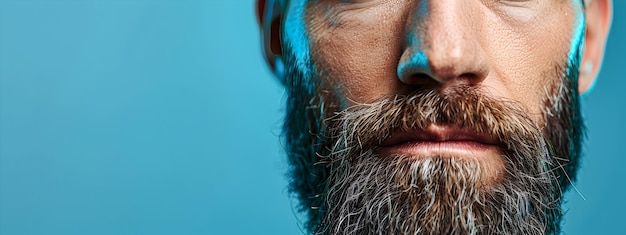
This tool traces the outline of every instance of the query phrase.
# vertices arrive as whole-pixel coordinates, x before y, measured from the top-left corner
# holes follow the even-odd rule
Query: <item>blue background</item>
[[[183,0],[84,0],[37,1],[33,0],[0,0],[0,235],[23,234],[301,234],[292,201],[287,195],[285,173],[287,167],[279,138],[285,99],[283,90],[267,69],[262,59],[253,1],[237,0],[205,1]],[[583,106],[589,130],[589,139],[585,146],[586,154],[577,187],[586,200],[573,190],[567,193],[566,234],[625,234],[626,192],[626,158],[622,151],[624,143],[626,104],[624,70],[626,11],[626,1],[616,0],[614,22],[603,69],[595,91],[584,99]]]

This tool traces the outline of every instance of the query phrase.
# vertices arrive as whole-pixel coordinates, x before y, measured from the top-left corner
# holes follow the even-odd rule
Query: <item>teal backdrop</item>
[[[0,235],[37,234],[286,234],[302,234],[294,204],[287,194],[286,163],[280,140],[285,97],[283,90],[263,62],[254,14],[254,2],[249,0],[0,0]],[[586,152],[576,189],[567,193],[565,234],[626,234],[626,156],[622,150],[626,145],[626,95],[625,59],[626,51],[626,1],[615,0],[615,17],[604,64],[596,89],[582,101],[590,137],[583,148]]]

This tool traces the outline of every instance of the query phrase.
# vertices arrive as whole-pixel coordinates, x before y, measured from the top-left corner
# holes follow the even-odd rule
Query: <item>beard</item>
[[[332,95],[321,73],[310,73],[315,70],[311,64],[304,72],[287,48],[286,64],[287,109],[284,130],[286,148],[290,165],[290,190],[298,197],[302,211],[308,215],[307,230],[318,234],[559,234],[562,213],[560,209],[562,194],[575,179],[584,129],[580,113],[577,86],[578,61],[557,64],[554,74],[546,74],[547,79],[555,81],[546,92],[542,114],[544,125],[540,126],[531,119],[526,110],[513,101],[491,99],[476,87],[460,86],[444,93],[433,87],[425,87],[407,95],[388,97],[372,103],[343,108]],[[387,154],[378,151],[382,142],[396,131],[423,129],[433,124],[449,125],[494,137],[500,144],[503,168],[494,181],[489,179],[490,168],[481,161],[450,156],[431,156],[421,157]]]
[[[545,137],[540,128],[514,103],[495,100],[480,94],[480,90],[472,87],[456,87],[444,95],[431,88],[421,89],[409,95],[385,99],[369,104],[350,107],[329,118],[328,141],[325,147],[329,154],[320,157],[319,163],[327,165],[329,171],[323,216],[316,232],[321,234],[539,234],[556,230],[554,222],[561,216],[559,186],[554,170],[557,165],[550,151]],[[391,133],[416,129],[423,130],[432,124],[443,124],[457,127],[497,138],[502,150],[501,156],[504,168],[498,176],[493,176],[494,170],[483,161],[452,156],[411,156],[392,154],[382,154],[378,151],[382,141],[388,138]]]

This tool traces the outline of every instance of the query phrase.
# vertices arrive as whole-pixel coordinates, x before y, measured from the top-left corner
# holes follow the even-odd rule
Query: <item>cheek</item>
[[[498,96],[502,96],[516,101],[525,107],[537,122],[542,122],[543,118],[542,112],[545,105],[548,91],[558,84],[559,80],[563,77],[563,73],[567,63],[573,29],[565,26],[574,24],[574,17],[562,17],[564,14],[553,14],[555,17],[537,17],[527,21],[522,24],[511,27],[507,24],[496,24],[501,27],[492,27],[490,35],[505,35],[501,37],[493,37],[487,38],[491,43],[485,46],[489,52],[492,62],[490,78],[486,79],[485,86]]]
[[[398,16],[394,16],[393,11],[383,14],[378,11],[360,12],[358,17],[351,17],[347,15],[342,17],[334,17],[333,21],[327,20],[323,17],[316,17],[310,24],[310,31],[312,59],[316,68],[325,82],[333,85],[335,96],[343,98],[349,104],[370,102],[381,98],[397,91],[399,85],[396,73],[396,69],[400,56],[402,40],[403,25]]]

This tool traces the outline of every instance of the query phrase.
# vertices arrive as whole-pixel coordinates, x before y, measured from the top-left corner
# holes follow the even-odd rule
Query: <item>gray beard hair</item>
[[[326,150],[318,164],[325,164],[330,168],[326,192],[323,196],[322,215],[316,234],[542,234],[558,231],[561,214],[560,207],[560,187],[553,170],[558,167],[554,161],[553,152],[540,129],[516,103],[492,99],[481,94],[480,90],[472,87],[458,87],[443,94],[434,88],[419,90],[409,95],[392,97],[373,103],[353,106],[328,119]],[[494,183],[486,183],[484,163],[469,159],[460,159],[453,156],[434,156],[415,158],[410,156],[378,154],[378,146],[395,131],[427,128],[430,124],[445,124],[468,129],[497,138],[501,145],[504,170]]]

